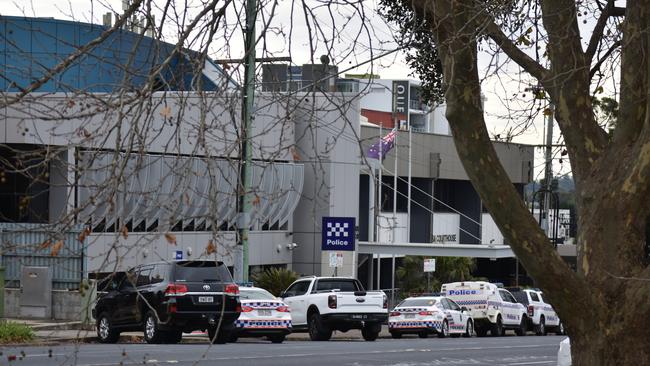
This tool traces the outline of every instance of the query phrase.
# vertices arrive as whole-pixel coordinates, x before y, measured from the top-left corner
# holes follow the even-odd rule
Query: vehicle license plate
[[[405,318],[407,319],[411,319],[415,318],[415,315],[417,314],[405,314]]]
[[[199,296],[198,298],[198,302],[201,303],[212,303],[214,301],[212,296]]]
[[[271,316],[272,314],[272,310],[258,310],[258,315],[261,316]]]
[[[367,315],[363,314],[353,314],[352,317],[354,319],[366,319],[367,317]]]

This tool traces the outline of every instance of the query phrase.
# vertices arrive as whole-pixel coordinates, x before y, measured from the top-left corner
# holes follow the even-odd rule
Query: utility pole
[[[553,174],[552,171],[552,148],[553,134],[554,112],[554,106],[550,101],[547,113],[547,128],[545,154],[545,176],[543,202],[543,208],[540,212],[540,221],[542,225],[542,228],[546,233],[548,237],[550,235],[549,216],[549,209],[551,198],[551,182]]]
[[[240,189],[238,200],[238,211],[239,215],[237,224],[238,234],[237,238],[241,251],[241,259],[239,271],[236,270],[236,280],[240,282],[249,282],[249,240],[250,214],[252,203],[250,194],[252,182],[252,150],[250,141],[252,118],[252,111],[254,104],[255,82],[255,42],[256,34],[255,29],[257,0],[247,0],[246,9],[245,45],[246,53],[244,59],[245,63],[244,92],[242,104],[242,126],[240,136],[240,171],[238,189]]]

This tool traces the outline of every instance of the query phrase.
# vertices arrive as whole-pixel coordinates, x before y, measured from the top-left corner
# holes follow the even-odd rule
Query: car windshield
[[[227,268],[223,263],[211,261],[180,261],[175,263],[175,280],[181,282],[232,282],[232,278]]]
[[[403,307],[422,306],[433,306],[437,303],[437,299],[406,299],[399,304],[398,307]]]
[[[272,300],[276,299],[272,294],[266,291],[262,290],[253,290],[242,288],[240,288],[240,299],[245,300]]]

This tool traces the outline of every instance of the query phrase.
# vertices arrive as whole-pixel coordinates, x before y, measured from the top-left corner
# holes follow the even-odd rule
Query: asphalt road
[[[277,344],[254,340],[244,340],[235,344],[215,345],[192,343],[172,345],[122,344],[111,345],[93,344],[66,345],[46,347],[8,347],[1,350],[0,365],[68,365],[91,366],[125,365],[289,365],[327,366],[346,365],[356,366],[375,365],[414,366],[443,365],[505,365],[512,366],[535,365],[555,365],[558,348],[563,336],[529,336],[523,337],[507,336],[498,338],[461,338],[443,339],[431,338],[380,339],[374,342],[354,341],[334,341],[324,342],[296,341]]]

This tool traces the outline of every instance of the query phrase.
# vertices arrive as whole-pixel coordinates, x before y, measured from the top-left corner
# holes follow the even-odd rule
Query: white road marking
[[[541,364],[545,364],[554,363],[557,361],[532,361],[534,362],[529,362],[511,363],[506,364],[510,366],[521,365],[526,365]]]

